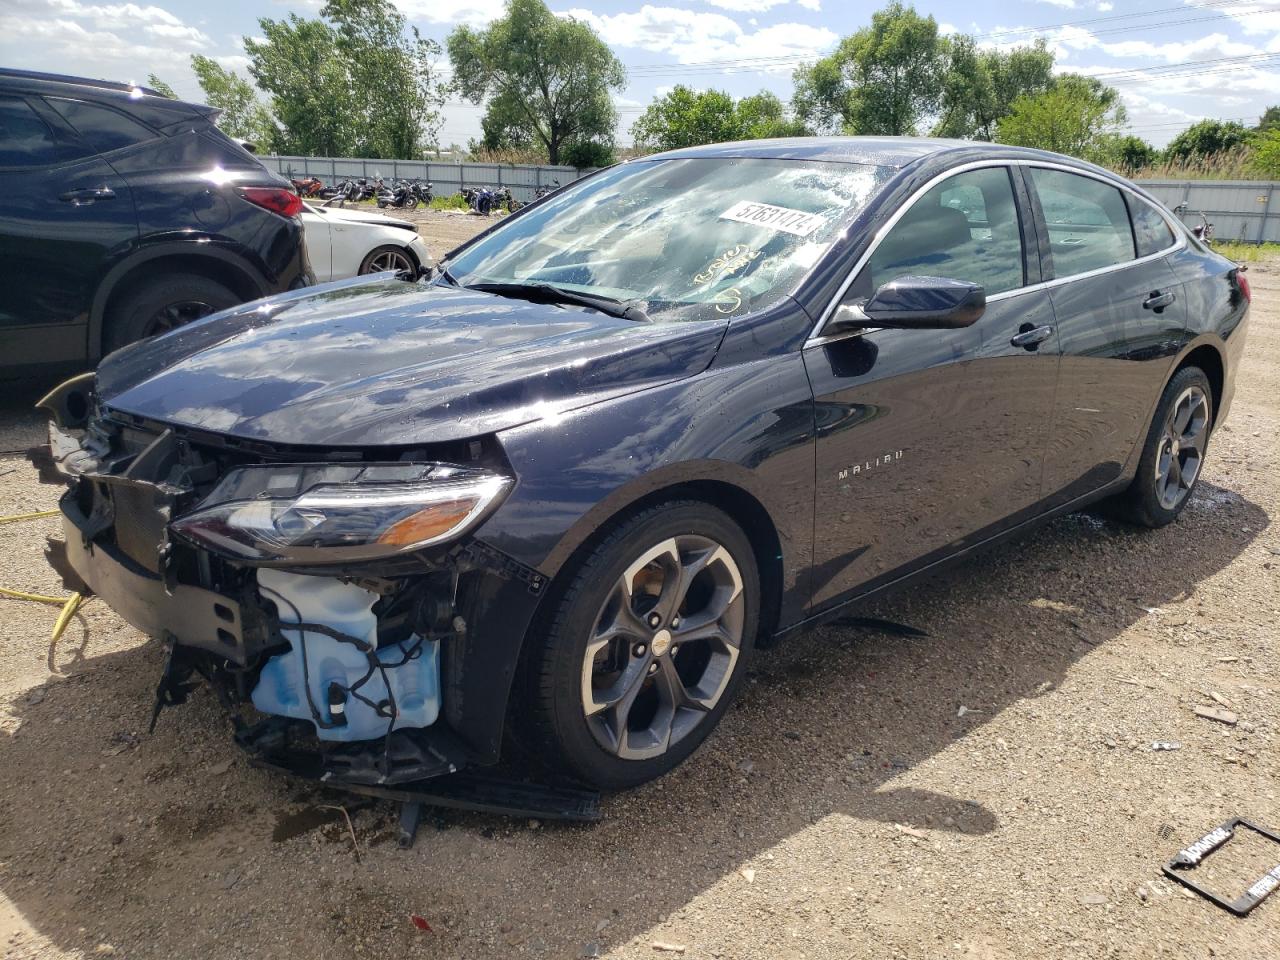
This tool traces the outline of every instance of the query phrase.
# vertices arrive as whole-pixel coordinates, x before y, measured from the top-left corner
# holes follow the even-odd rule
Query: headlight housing
[[[258,465],[232,469],[194,510],[170,523],[173,534],[220,555],[256,563],[317,565],[384,559],[459,538],[482,522],[501,502],[514,482],[509,476],[482,469],[441,463],[386,463]]]

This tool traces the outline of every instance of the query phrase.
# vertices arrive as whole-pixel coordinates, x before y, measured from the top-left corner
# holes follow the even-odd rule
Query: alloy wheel
[[[604,750],[623,759],[638,760],[660,756],[704,722],[723,696],[733,675],[743,639],[745,604],[741,572],[727,548],[706,537],[684,534],[655,545],[636,559],[616,581],[597,615],[582,667],[582,708],[593,737]]]
[[[193,299],[172,302],[159,309],[144,326],[142,336],[149,337],[165,333],[204,317],[215,311],[215,307],[203,300]]]
[[[1156,490],[1161,506],[1167,510],[1173,510],[1186,498],[1195,482],[1202,464],[1208,437],[1209,411],[1208,397],[1199,386],[1190,386],[1180,394],[1171,409],[1162,434],[1155,465]]]
[[[389,271],[403,272],[407,271],[412,272],[414,267],[407,254],[399,250],[385,250],[369,260],[363,273],[368,274]]]

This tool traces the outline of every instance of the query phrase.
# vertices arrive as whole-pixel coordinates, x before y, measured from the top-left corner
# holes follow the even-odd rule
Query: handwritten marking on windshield
[[[693,280],[699,284],[705,284],[721,275],[727,275],[741,269],[761,256],[761,252],[750,248],[745,244],[738,244],[722,253],[708,264],[705,270],[693,276]]]

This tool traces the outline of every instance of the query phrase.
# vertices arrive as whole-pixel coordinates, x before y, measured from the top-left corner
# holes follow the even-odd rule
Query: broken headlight
[[[458,538],[479,524],[501,501],[513,482],[511,478],[488,470],[433,463],[250,465],[230,471],[195,510],[171,522],[170,529],[178,536],[221,555],[262,563],[322,564],[382,559]]]

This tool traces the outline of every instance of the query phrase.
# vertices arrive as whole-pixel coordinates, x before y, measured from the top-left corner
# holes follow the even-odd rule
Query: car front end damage
[[[485,636],[528,629],[545,579],[471,536],[514,486],[513,474],[493,436],[409,449],[290,449],[153,422],[97,404],[88,377],[61,386],[41,403],[55,415],[50,430],[52,461],[68,488],[61,500],[68,565],[79,580],[139,630],[164,642],[168,652],[154,710],[180,702],[201,679],[209,684],[234,724],[236,739],[258,762],[354,789],[412,784],[497,761],[513,664],[485,655]]]

